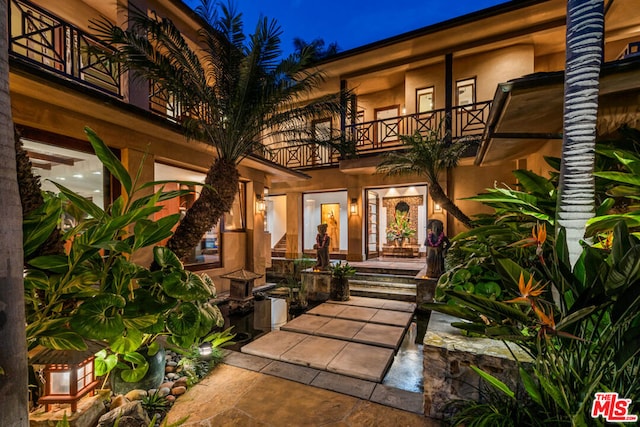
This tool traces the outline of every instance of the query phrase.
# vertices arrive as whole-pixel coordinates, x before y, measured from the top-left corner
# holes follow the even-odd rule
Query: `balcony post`
[[[135,79],[130,71],[126,71],[122,73],[121,80],[122,94],[125,101],[129,103],[145,110],[149,110],[149,96],[150,94],[148,81],[141,79]],[[117,0],[118,4],[117,9],[117,24],[122,27],[128,27],[131,25],[128,19],[129,11],[135,7],[145,11],[148,9],[148,0]]]
[[[340,142],[343,148],[345,147],[346,139],[346,122],[347,106],[348,100],[345,93],[347,85],[346,80],[342,79],[340,81],[340,102],[341,106],[340,117]]]
[[[452,139],[453,97],[453,54],[448,52],[445,56],[445,116],[444,120],[446,140],[447,144],[451,143]]]

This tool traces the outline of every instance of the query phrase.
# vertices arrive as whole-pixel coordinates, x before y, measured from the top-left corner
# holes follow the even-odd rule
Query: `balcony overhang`
[[[475,160],[475,165],[488,165],[524,157],[536,151],[551,140],[561,144],[564,88],[564,71],[556,72],[535,74],[500,84],[496,91],[481,145]],[[637,127],[640,122],[640,57],[605,63],[601,71],[598,122],[598,135],[614,132],[622,123]]]
[[[380,156],[371,156],[367,157],[363,157],[351,159],[340,160],[339,164],[339,168],[342,173],[352,175],[370,175],[375,173],[377,167],[381,160],[382,160]]]

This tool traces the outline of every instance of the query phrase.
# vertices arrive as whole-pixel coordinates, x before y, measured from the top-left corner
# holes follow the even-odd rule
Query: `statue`
[[[324,223],[317,226],[318,233],[316,236],[316,243],[313,248],[317,250],[317,262],[314,269],[327,270],[329,263],[329,247],[331,239],[327,232],[328,225]]]
[[[328,224],[328,229],[327,233],[329,234],[330,242],[331,242],[330,249],[333,252],[338,252],[339,248],[338,223],[334,215],[333,210],[329,214],[328,221],[327,226]]]
[[[428,234],[424,244],[427,248],[427,268],[426,272],[428,277],[437,278],[444,272],[444,259],[447,249],[450,245],[450,242],[444,232],[444,227],[442,221],[438,220],[429,220],[427,226]]]

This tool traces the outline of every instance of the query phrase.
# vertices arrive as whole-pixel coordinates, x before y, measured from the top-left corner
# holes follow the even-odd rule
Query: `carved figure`
[[[437,278],[444,272],[444,259],[447,249],[450,245],[450,242],[444,232],[444,227],[442,221],[438,220],[430,220],[427,226],[428,232],[427,237],[424,243],[427,249],[427,276]]]
[[[314,248],[317,252],[317,262],[315,267],[316,269],[325,270],[328,268],[329,262],[329,247],[331,239],[327,232],[327,225],[328,224],[324,223],[317,226],[318,233],[316,236],[316,244],[314,244]]]

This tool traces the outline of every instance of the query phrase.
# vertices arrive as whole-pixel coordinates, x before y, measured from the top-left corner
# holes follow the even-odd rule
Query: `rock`
[[[179,396],[185,393],[187,389],[185,386],[179,386],[171,389],[171,394],[175,396]]]
[[[176,367],[174,366],[166,366],[165,369],[165,373],[171,373],[175,371],[176,369]]]
[[[124,396],[130,401],[134,401],[141,400],[148,395],[146,390],[139,389],[135,389],[130,391]]]
[[[176,400],[176,396],[170,394],[165,397],[168,403],[173,404],[175,401]]]
[[[123,395],[118,395],[113,398],[111,402],[110,409],[112,410],[119,407],[124,406],[124,405],[129,403],[129,400]]]
[[[150,422],[149,418],[143,408],[140,401],[136,401],[134,402],[130,402],[124,405],[110,411],[104,415],[99,419],[97,427],[111,427],[115,424],[116,420],[120,420],[118,422],[119,427],[144,427],[148,426]]]
[[[167,387],[162,387],[158,389],[158,395],[163,396],[163,397],[168,395],[171,393],[171,389]]]
[[[169,389],[173,388],[176,384],[174,382],[170,381],[169,382],[165,382],[158,387],[161,388],[169,388]]]
[[[158,390],[157,388],[153,388],[155,389],[150,389],[147,391],[147,395],[150,396],[154,395]],[[162,388],[162,385],[161,386]]]
[[[168,373],[166,376],[167,379],[172,380],[173,380],[179,377],[177,374],[173,373]]]
[[[172,387],[177,387],[182,386],[187,387],[188,383],[187,377],[180,377],[173,383]]]
[[[167,366],[175,367],[179,364],[175,361],[171,360],[172,361],[167,361]]]

